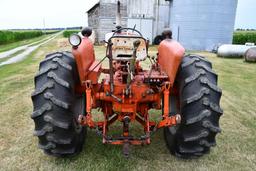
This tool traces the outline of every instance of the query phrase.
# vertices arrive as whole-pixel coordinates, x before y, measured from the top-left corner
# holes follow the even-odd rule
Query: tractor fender
[[[161,70],[165,72],[168,75],[171,86],[172,85],[174,84],[175,78],[180,65],[185,52],[185,50],[183,46],[178,42],[174,40],[170,39],[164,39],[160,44],[158,50],[158,63],[160,66]]]
[[[82,40],[81,44],[79,46],[72,49],[72,53],[75,58],[79,74],[81,84],[85,81],[87,80],[87,76],[89,71],[89,69],[91,66],[95,61],[95,56],[94,47],[91,41],[88,37],[83,37]]]

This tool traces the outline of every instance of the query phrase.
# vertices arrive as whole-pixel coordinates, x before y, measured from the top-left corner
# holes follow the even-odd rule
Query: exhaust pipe
[[[116,21],[116,28],[121,28],[121,4],[119,0],[118,0],[117,4],[117,8]]]

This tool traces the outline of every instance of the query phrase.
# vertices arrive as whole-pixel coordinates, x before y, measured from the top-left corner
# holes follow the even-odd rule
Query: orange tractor
[[[223,112],[219,106],[221,95],[221,89],[217,87],[217,75],[212,69],[212,65],[206,58],[195,55],[184,55],[185,50],[179,43],[172,39],[171,30],[163,33],[164,40],[159,44],[157,58],[153,58],[148,55],[148,41],[134,28],[124,28],[118,27],[107,41],[106,56],[100,61],[96,61],[93,45],[88,37],[93,33],[89,28],[82,29],[81,35],[72,35],[69,40],[72,47],[72,52],[58,52],[50,54],[40,63],[39,71],[35,78],[35,91],[31,94],[34,108],[32,115],[35,125],[35,134],[39,139],[39,148],[43,149],[46,154],[62,157],[76,154],[81,151],[86,137],[86,128],[95,129],[101,137],[104,144],[123,145],[123,154],[128,157],[130,145],[148,145],[151,141],[151,135],[160,128],[164,128],[164,135],[167,146],[171,153],[177,156],[186,158],[197,157],[209,152],[210,148],[216,145],[215,137],[221,130],[219,126],[219,118]],[[122,125],[122,132],[118,135],[109,135],[110,126],[119,121]],[[130,132],[131,127],[136,121],[143,127],[142,136],[135,136]],[[102,121],[95,120],[95,108],[103,113]],[[141,67],[141,62],[146,60],[150,61],[150,69],[146,70]],[[152,120],[158,113],[162,113],[160,121]],[[107,59],[109,67],[103,69],[102,62]],[[149,114],[150,109],[155,110]]]

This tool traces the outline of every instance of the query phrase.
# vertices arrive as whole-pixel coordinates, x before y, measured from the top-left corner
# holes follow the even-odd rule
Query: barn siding
[[[99,17],[104,18],[108,18],[110,17],[115,18],[116,16],[117,8],[117,4],[115,3],[101,3],[100,6],[100,12]],[[125,3],[121,3],[121,16],[125,18],[127,17],[127,6],[126,1]]]
[[[136,20],[140,19],[144,20],[141,23],[147,22],[148,20],[152,20],[154,24],[150,24],[146,30],[138,30],[146,33],[148,33],[144,35],[152,41],[154,37],[162,32],[164,27],[168,24],[168,12],[169,14],[168,8],[166,8],[169,3],[164,0],[159,0],[159,17],[160,21],[156,23],[156,19],[155,17],[157,12],[155,6],[158,2],[158,0],[147,0],[147,2],[144,0],[120,0],[121,4],[121,8],[122,24],[123,28],[128,26],[128,19],[132,20]],[[115,29],[116,14],[117,8],[117,0],[100,0],[100,4],[97,9],[91,10],[88,14],[88,20],[89,26],[95,30],[96,38],[96,42],[100,43],[104,40],[105,34],[110,32]],[[137,24],[137,28],[141,28]],[[143,26],[141,29],[145,29]],[[166,21],[161,21],[164,19]],[[151,33],[151,35],[147,34]]]
[[[154,1],[156,0],[147,0],[146,2],[143,0],[129,0],[128,3],[128,17],[131,18],[154,18]]]
[[[88,23],[91,28],[95,31],[96,39],[96,43],[101,43],[104,41],[105,35],[105,34],[110,32],[115,29],[116,16],[117,6],[116,0],[101,0],[99,6],[92,10],[88,13]],[[122,25],[123,27],[127,27],[127,1],[125,0],[120,0],[121,4],[121,15],[123,19],[122,20]]]
[[[112,24],[115,22],[115,18],[100,18],[100,21],[98,31],[99,35],[98,33],[98,43],[103,43],[103,42],[105,39],[105,35],[115,29],[115,24]],[[122,27],[127,27],[127,21],[128,20],[124,19],[122,21]]]
[[[99,20],[99,7],[97,7],[91,10],[90,11],[88,14],[88,25],[94,30],[95,34],[95,42],[99,42],[99,38],[98,40],[99,35],[98,32],[99,34],[98,30],[100,21]]]

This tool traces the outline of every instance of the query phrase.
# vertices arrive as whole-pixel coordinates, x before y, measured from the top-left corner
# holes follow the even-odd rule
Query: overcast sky
[[[45,19],[45,24],[47,28],[58,27],[83,26],[87,24],[85,11],[94,5],[98,0],[48,0],[0,0],[0,29],[28,28],[43,28]],[[235,28],[252,28],[256,29],[256,0],[239,0],[237,12],[236,24]]]

